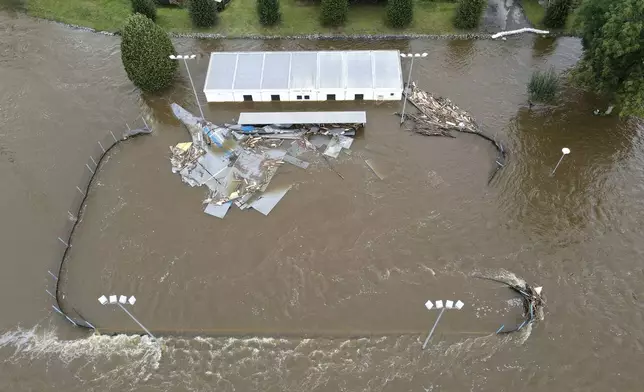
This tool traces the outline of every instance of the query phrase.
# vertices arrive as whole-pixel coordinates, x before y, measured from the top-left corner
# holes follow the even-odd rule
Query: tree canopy
[[[136,13],[128,18],[121,32],[122,37],[121,46],[121,55],[125,70],[130,80],[138,87],[147,92],[154,92],[169,87],[173,80],[178,66],[175,60],[171,60],[169,56],[176,53],[169,37],[160,27],[144,15]]]
[[[577,20],[582,37],[584,53],[576,73],[579,81],[598,92],[616,100],[620,106],[622,115],[632,115],[644,117],[644,0],[614,0],[609,2],[604,0],[585,0],[580,7]]]

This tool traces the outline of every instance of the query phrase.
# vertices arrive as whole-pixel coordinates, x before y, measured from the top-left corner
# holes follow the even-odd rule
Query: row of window
[[[307,95],[297,95],[296,98],[298,100],[309,100],[311,96]],[[336,99],[336,95],[334,94],[327,94],[326,99],[328,101],[335,101]],[[252,95],[243,95],[243,100],[247,102],[249,102],[253,101],[253,99]],[[354,100],[364,100],[364,94],[355,94],[354,96]],[[280,95],[271,95],[271,101],[280,101]]]

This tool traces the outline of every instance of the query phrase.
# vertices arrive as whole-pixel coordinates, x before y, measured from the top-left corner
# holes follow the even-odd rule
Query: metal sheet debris
[[[379,166],[379,164],[373,159],[368,159],[364,161],[367,165],[372,171],[380,180],[385,180],[386,176],[383,172]]]
[[[227,213],[231,206],[232,202],[228,202],[221,205],[213,204],[208,204],[204,211],[207,214],[223,219]]]
[[[277,204],[286,194],[289,190],[290,186],[284,189],[274,190],[269,192],[265,192],[249,205],[254,209],[258,211],[264,215],[268,215]]]
[[[363,124],[317,124],[313,126],[288,126],[282,127],[274,125],[259,127],[240,125],[217,125],[193,115],[178,105],[173,103],[172,108],[174,114],[187,128],[192,138],[192,142],[180,143],[170,149],[172,154],[171,158],[172,172],[180,174],[182,181],[192,186],[206,186],[209,194],[204,201],[206,213],[223,219],[232,204],[243,210],[251,207],[267,215],[283,197],[289,188],[278,191],[265,192],[275,174],[284,161],[304,169],[309,168],[309,162],[296,158],[310,150],[319,154],[317,145],[326,145],[330,156],[337,157],[342,149],[349,149],[353,141],[353,137]]]
[[[304,161],[289,155],[285,155],[283,159],[286,162],[290,163],[295,166],[299,167],[303,169],[307,169],[309,166],[309,162]]]

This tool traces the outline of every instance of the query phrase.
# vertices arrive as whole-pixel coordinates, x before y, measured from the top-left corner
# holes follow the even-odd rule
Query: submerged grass
[[[554,100],[560,88],[560,80],[553,67],[545,71],[538,70],[533,73],[528,84],[528,92],[530,100],[536,102],[550,102]]]
[[[187,33],[191,32],[214,33],[228,36],[269,35],[281,36],[296,35],[321,34],[356,35],[365,34],[400,34],[404,33],[427,34],[448,34],[456,32],[451,22],[457,5],[451,2],[429,2],[417,0],[415,4],[413,23],[406,29],[393,29],[385,24],[385,5],[350,5],[347,23],[341,28],[321,27],[319,5],[295,0],[281,0],[280,5],[282,16],[281,23],[273,27],[264,27],[259,23],[256,8],[256,0],[232,0],[229,6],[221,13],[218,25],[209,29],[196,29],[192,27],[187,9],[175,7],[158,7],[157,23],[167,31]],[[27,4],[28,13],[34,16],[111,32],[118,31],[131,11],[130,0],[29,0]]]
[[[538,0],[521,0],[521,5],[527,18],[531,25],[537,28],[544,28],[543,21],[546,12],[545,8],[540,4]],[[566,24],[563,30],[569,33],[575,33],[574,28],[573,28],[577,10],[573,8],[567,18]]]

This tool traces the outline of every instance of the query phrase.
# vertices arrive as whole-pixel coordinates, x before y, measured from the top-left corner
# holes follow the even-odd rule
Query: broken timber
[[[407,101],[418,110],[419,114],[405,114],[405,117],[414,122],[414,127],[408,130],[426,136],[435,136],[454,137],[450,131],[454,131],[473,134],[481,137],[488,141],[494,146],[498,153],[496,161],[496,166],[488,180],[488,184],[493,179],[498,171],[505,166],[505,162],[507,157],[507,152],[502,143],[483,133],[472,117],[465,111],[461,109],[446,98],[432,96],[431,94],[418,88],[415,83],[411,83],[411,88],[412,92],[406,96]],[[395,115],[401,115],[399,112]]]

